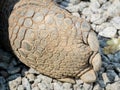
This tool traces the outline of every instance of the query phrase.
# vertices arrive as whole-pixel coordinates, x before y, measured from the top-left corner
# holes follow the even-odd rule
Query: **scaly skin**
[[[50,0],[21,0],[20,2],[16,4],[9,19],[9,37],[12,48],[14,52],[20,60],[28,66],[33,68],[44,74],[57,79],[66,78],[79,78],[79,77],[90,69],[92,69],[92,64],[89,63],[90,58],[94,52],[90,47],[87,41],[83,40],[83,34],[85,30],[82,29],[87,27],[83,24],[87,22],[82,19],[75,17],[71,16],[68,12],[60,8],[56,5]],[[99,51],[95,51],[96,53]],[[86,39],[88,36],[87,34]]]

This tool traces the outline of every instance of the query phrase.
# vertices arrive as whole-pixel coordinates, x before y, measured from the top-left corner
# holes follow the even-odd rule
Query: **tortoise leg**
[[[71,78],[61,78],[63,79],[58,79],[59,81],[64,82],[75,84],[75,80]]]
[[[96,81],[96,75],[93,69],[92,69],[88,71],[87,72],[80,76],[81,80],[85,82],[86,83],[91,83]]]

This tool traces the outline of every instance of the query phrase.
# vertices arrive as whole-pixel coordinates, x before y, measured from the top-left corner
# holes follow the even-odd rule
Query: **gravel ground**
[[[67,0],[61,1],[63,0],[57,0],[59,3],[61,7],[66,9],[70,12],[75,16],[79,17],[84,18],[89,22],[90,22],[92,29],[97,33],[99,41],[100,41],[100,50],[102,58],[102,62],[103,61],[101,70],[98,73],[98,77],[96,82],[89,84],[87,84],[80,80],[76,80],[76,84],[64,83],[60,82],[56,80],[43,75],[31,68],[29,68],[20,62],[19,60],[9,53],[4,51],[1,48],[0,51],[0,60],[0,90],[120,90],[120,51],[117,52],[112,54],[107,54],[107,55],[103,53],[103,49],[106,45],[106,41],[114,37],[116,38],[120,38],[120,0],[91,0],[89,1],[85,0],[80,2],[80,0]]]

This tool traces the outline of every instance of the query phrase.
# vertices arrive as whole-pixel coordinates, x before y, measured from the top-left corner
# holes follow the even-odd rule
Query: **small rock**
[[[84,90],[92,90],[93,86],[93,84],[89,84],[85,83],[83,85]]]
[[[21,77],[18,78],[12,81],[9,81],[9,84],[10,90],[17,90],[18,87],[21,83]]]
[[[116,53],[115,53],[114,57],[117,63],[120,63],[120,51]]]
[[[28,72],[32,74],[41,74],[39,72],[32,68],[30,68]]]
[[[107,74],[108,73],[103,73],[102,76],[105,84],[107,84],[111,82],[108,77]]]
[[[35,80],[35,76],[32,74],[27,74],[26,77],[28,78],[29,82],[33,82]]]
[[[7,79],[9,81],[13,80],[19,77],[21,77],[21,74],[12,74],[14,75],[10,75]]]
[[[54,90],[63,90],[63,86],[57,83],[53,83]]]
[[[120,81],[116,82],[112,84],[110,84],[107,88],[110,88],[110,90],[119,90],[120,88]],[[108,90],[109,89],[107,89],[107,90]]]
[[[100,4],[103,4],[107,2],[107,0],[98,0]]]
[[[102,89],[99,84],[96,84],[93,89],[94,90],[102,90]]]
[[[117,32],[117,30],[113,27],[108,27],[106,28],[98,34],[101,36],[111,38],[115,37],[115,36]]]
[[[118,16],[116,17],[114,17],[111,21],[112,25],[113,24],[116,29],[120,29],[120,17]]]
[[[6,82],[5,78],[0,76],[0,83],[4,84]]]
[[[29,82],[27,78],[24,77],[22,80],[22,84],[25,89],[26,90],[31,90],[31,87]]]
[[[100,8],[100,2],[99,4],[98,0],[89,0],[91,1],[90,6],[90,7],[93,11],[99,8]]]
[[[70,83],[63,83],[64,90],[71,90],[72,88],[72,84]]]
[[[83,9],[89,6],[89,3],[88,3],[81,1],[79,4],[79,11],[83,11]]]
[[[108,70],[112,70],[116,67],[115,66],[110,64],[105,68]]]
[[[101,88],[103,88],[107,85],[105,85],[103,80],[98,80],[98,82]]]
[[[84,89],[83,85],[76,85],[76,83],[73,87],[74,89],[72,90],[84,90]]]
[[[19,85],[17,89],[18,90],[24,90],[24,89],[23,85]]]
[[[0,90],[7,90],[6,87],[6,85],[1,82],[0,83]]]
[[[0,68],[4,69],[8,69],[9,64],[4,62],[0,62]]]
[[[32,83],[32,88],[37,86],[39,82],[40,83],[42,80],[38,78],[36,80],[35,78],[33,85]]]
[[[45,83],[38,83],[38,86],[40,90],[50,90],[50,87],[47,87]]]
[[[96,26],[96,32],[100,32],[104,29],[108,27],[114,26],[110,23],[108,22],[104,22],[106,23],[103,23],[99,25]]]
[[[26,73],[28,69],[27,68],[23,68],[21,72],[21,75],[24,76],[25,76]]]
[[[32,90],[41,90],[37,87],[33,87],[35,88],[32,88]]]
[[[114,82],[116,76],[117,74],[113,71],[115,70],[107,70],[107,75],[110,81],[113,82]]]
[[[11,74],[15,74],[19,72],[20,72],[21,68],[20,70],[20,67],[15,67],[11,66],[13,67],[8,68],[8,73]]]
[[[108,7],[110,7],[111,3],[109,1],[105,3],[101,6],[101,9],[106,10],[104,11],[108,10]]]
[[[108,85],[104,88],[107,90],[112,90],[111,85],[112,84],[106,84]],[[114,90],[114,89],[113,88],[113,90]]]
[[[4,70],[0,70],[0,74],[4,77],[7,78],[9,76],[8,72]]]
[[[115,16],[119,16],[120,12],[120,1],[118,0],[114,0],[112,4],[108,7],[106,8],[108,8],[107,11],[109,14],[109,16],[114,17]]]

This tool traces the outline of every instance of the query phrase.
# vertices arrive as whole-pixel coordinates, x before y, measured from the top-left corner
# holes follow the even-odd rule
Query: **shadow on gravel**
[[[11,51],[11,48],[9,40],[8,27],[9,27],[8,20],[12,10],[13,10],[14,5],[20,0],[0,0],[0,44],[1,48],[7,51]]]
[[[20,75],[24,75],[26,70],[28,70],[28,67],[27,67],[18,60],[13,53],[10,45],[9,38],[8,29],[9,25],[8,23],[9,17],[14,6],[18,1],[19,3],[19,0],[0,0],[0,90],[12,90],[10,89],[9,88],[9,81],[15,80],[17,78],[22,76]]]

